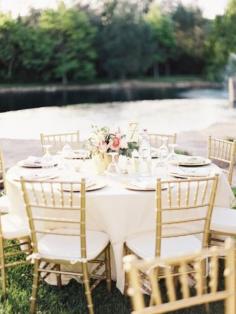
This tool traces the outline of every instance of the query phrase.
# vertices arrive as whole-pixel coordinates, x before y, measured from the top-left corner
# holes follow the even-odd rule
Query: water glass
[[[45,153],[42,157],[41,162],[42,168],[50,168],[54,166],[55,164],[54,158],[53,157],[50,153],[50,151],[51,145],[44,145]]]

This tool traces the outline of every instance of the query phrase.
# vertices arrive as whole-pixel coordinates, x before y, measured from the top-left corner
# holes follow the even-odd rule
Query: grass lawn
[[[236,198],[236,187],[235,187],[231,189],[233,190],[233,192]]]
[[[41,281],[38,296],[38,313],[43,314],[71,314],[75,313],[83,314],[87,314],[86,301],[82,286],[73,279],[68,285],[61,288],[49,285]],[[0,303],[0,314],[25,314],[29,312],[29,301],[31,293],[32,283],[32,265],[28,265],[8,270],[8,297],[6,301]],[[114,281],[112,287],[112,292],[108,293],[105,282],[102,282],[93,292],[93,301],[96,314],[129,314],[131,311],[131,307],[129,298],[122,295],[116,286]],[[170,313],[173,314],[203,314],[207,313],[204,306],[202,306]],[[209,313],[220,314],[224,314],[223,303],[217,303],[211,305]],[[236,194],[236,188],[233,189],[235,196]]]
[[[71,314],[75,313],[83,314],[87,314],[85,295],[83,291],[82,285],[73,280],[68,285],[61,288],[49,285],[41,281],[38,296],[38,313],[43,314]],[[29,301],[31,293],[32,281],[32,265],[25,265],[8,271],[8,297],[5,301],[0,303],[0,314],[10,314],[14,313],[21,314],[29,313]],[[127,314],[131,312],[131,308],[129,298],[122,295],[116,287],[114,281],[112,285],[112,292],[108,293],[105,282],[102,282],[93,292],[93,301],[96,314]],[[199,306],[194,308],[183,310],[176,312],[171,312],[171,314],[203,314],[207,313],[204,306]],[[217,303],[211,305],[209,313],[219,314],[223,313],[223,303]]]

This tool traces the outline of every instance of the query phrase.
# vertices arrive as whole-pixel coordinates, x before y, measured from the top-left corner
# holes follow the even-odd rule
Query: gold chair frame
[[[1,277],[2,295],[4,299],[7,297],[7,270],[8,268],[12,268],[26,264],[28,264],[27,257],[31,252],[31,242],[29,237],[21,237],[13,239],[10,239],[19,242],[17,243],[11,243],[13,244],[5,243],[10,240],[4,238],[3,234],[1,218],[1,214],[0,216],[0,261]],[[7,261],[8,259],[15,258],[13,257],[18,257],[17,261],[11,262],[12,261]]]
[[[21,237],[10,240],[15,240],[19,243],[11,244],[5,242],[10,241],[4,238],[2,227],[2,219],[1,215],[6,213],[2,213],[0,216],[0,263],[1,277],[2,295],[4,299],[7,295],[7,269],[22,265],[27,263],[26,257],[31,251],[31,242],[29,237]],[[5,178],[5,166],[2,152],[0,149],[0,183],[3,184],[3,191],[5,194],[5,184],[4,186]],[[13,262],[7,260],[14,257],[18,257],[18,260]]]
[[[166,137],[168,139],[167,142],[168,146],[170,144],[176,144],[177,136],[177,134],[176,133],[172,134],[167,134],[153,133],[149,133],[149,139],[151,146],[156,147],[154,148],[158,148],[160,147],[162,143],[161,142],[161,137]]]
[[[5,178],[5,166],[3,157],[3,153],[2,152],[0,148],[0,190],[2,185],[3,189],[3,192],[5,192],[5,184],[4,186]]]
[[[157,314],[165,313],[198,305],[204,304],[208,307],[208,303],[220,301],[225,301],[225,314],[236,314],[236,284],[235,279],[236,275],[235,262],[235,248],[233,239],[228,239],[223,248],[219,248],[213,247],[209,249],[203,249],[201,252],[180,258],[164,259],[158,258],[147,261],[141,261],[132,255],[124,257],[125,267],[129,280],[129,286],[128,293],[131,297],[134,311],[133,314]],[[145,308],[145,303],[142,291],[141,280],[140,274],[144,272],[148,278],[152,288],[152,292],[149,306]],[[223,290],[219,290],[218,284],[219,280],[219,260],[223,255],[225,258],[225,270],[224,268],[225,284]],[[160,287],[160,279],[164,279],[167,290],[168,301],[163,303]],[[202,283],[206,282],[202,270],[202,263],[209,265],[209,279],[206,290]],[[188,281],[190,274],[195,283],[195,291],[191,294]],[[175,284],[177,280],[180,285],[181,297],[177,296]],[[163,276],[159,275],[164,265],[165,272]],[[177,273],[171,273],[171,269],[176,269]],[[191,271],[188,271],[190,265],[192,265]]]
[[[77,276],[82,279],[85,288],[88,310],[90,314],[94,313],[91,291],[104,279],[106,278],[108,290],[111,290],[110,244],[110,241],[100,254],[92,260],[87,260],[86,231],[86,184],[84,179],[79,182],[43,181],[37,181],[25,180],[21,177],[21,182],[22,190],[30,227],[33,251],[33,256],[39,255],[38,246],[38,234],[42,235],[75,236],[80,237],[80,251],[81,261],[74,261],[76,265],[82,266],[82,272],[75,272],[61,271],[60,265],[71,265],[70,261],[64,260],[51,259],[40,257],[34,259],[34,264],[33,287],[31,300],[30,313],[35,313],[36,309],[36,300],[40,273],[47,273],[43,278],[44,280],[50,273],[57,274],[59,286],[61,274]],[[66,233],[55,228],[55,223],[57,226],[77,227],[76,231]],[[40,213],[46,210],[51,214],[43,215],[34,214],[34,209],[40,209]],[[89,275],[88,266],[91,262],[96,265],[93,271]],[[80,185],[80,193],[73,193],[75,185]],[[49,224],[53,224],[54,228],[45,226],[38,227],[38,223]],[[46,266],[53,265],[51,269],[40,266],[41,262],[45,262]],[[72,212],[78,214],[78,218],[71,218],[71,214],[67,214]],[[104,272],[100,275],[97,273],[105,266]],[[90,286],[90,278],[96,279],[94,283]],[[68,192],[64,192],[65,185],[70,188]],[[54,215],[60,211],[60,219]],[[62,215],[65,215],[65,219]]]
[[[161,256],[162,239],[167,238],[171,238],[189,236],[191,235],[198,236],[202,235],[202,248],[205,248],[209,246],[210,232],[210,225],[213,207],[214,205],[218,180],[218,175],[215,176],[204,178],[173,180],[161,181],[161,179],[157,179],[156,196],[156,220],[155,243],[155,249],[154,256],[159,257]],[[169,219],[165,223],[164,219],[164,215],[169,212],[171,217],[174,211],[180,213],[192,210],[196,211],[201,209],[206,207],[206,214],[198,217],[193,216],[188,218],[183,215],[183,217],[179,219],[174,218],[173,220]],[[170,233],[164,234],[165,228],[176,226],[176,225],[181,226],[182,223],[182,229]],[[189,224],[196,224],[201,223],[203,224],[194,231],[183,228],[184,225]],[[132,254],[135,255],[139,258],[142,258],[134,253],[125,242],[124,249],[124,255]],[[176,193],[175,198],[172,192],[172,187],[175,186]],[[166,194],[166,206],[163,202],[163,194]],[[125,276],[125,292],[127,289],[127,279]],[[149,293],[150,291],[148,286],[142,287]]]
[[[208,158],[214,162],[220,162],[226,164],[224,165],[228,165],[228,169],[226,170],[224,169],[225,172],[227,172],[228,182],[229,180],[230,185],[232,185],[233,173],[235,161],[236,153],[236,140],[232,141],[225,140],[221,139],[217,139],[210,136],[209,135],[208,142]]]
[[[52,146],[51,150],[54,154],[55,153],[62,149],[65,144],[70,144],[73,149],[79,149],[80,133],[79,131],[75,131],[75,132],[64,133],[52,134],[45,134],[41,133],[40,136],[41,143],[42,147],[43,153],[45,153],[45,145],[50,145]]]

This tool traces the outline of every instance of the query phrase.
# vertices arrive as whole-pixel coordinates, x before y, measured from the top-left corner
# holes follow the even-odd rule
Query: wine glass
[[[81,160],[82,158],[82,164],[80,166],[80,172],[86,172],[87,170],[86,164],[86,160],[89,156],[89,151],[86,149],[79,149],[77,152],[80,158]]]
[[[71,147],[67,142],[63,147],[62,149],[62,153],[63,157],[70,157],[73,153],[73,151]]]
[[[44,154],[42,157],[41,162],[42,168],[50,168],[54,166],[54,161],[53,157],[50,153],[50,151],[51,145],[43,145],[45,153]]]
[[[163,161],[164,160],[168,157],[169,153],[168,144],[167,146],[168,138],[163,136],[162,138],[161,136],[162,145],[160,146],[158,150],[160,159]]]
[[[178,165],[179,160],[178,156],[175,151],[175,150],[178,145],[176,144],[169,144],[170,152],[167,158],[168,163],[169,163],[173,164]]]
[[[108,155],[110,155],[112,157],[112,161],[111,162],[108,166],[107,171],[110,175],[111,174],[115,175],[119,173],[119,169],[117,164],[116,159],[118,155],[118,152],[109,152]]]
[[[161,137],[162,145],[159,147],[158,152],[158,158],[156,161],[155,169],[154,170],[155,174],[158,178],[162,178],[162,179],[166,177],[168,171],[167,166],[167,158],[169,154],[169,150],[167,145],[168,139],[167,137]]]

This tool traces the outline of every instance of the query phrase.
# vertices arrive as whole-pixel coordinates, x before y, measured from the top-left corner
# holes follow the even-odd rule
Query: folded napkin
[[[178,167],[180,168],[172,169],[170,172],[170,174],[178,176],[178,175],[182,177],[200,177],[209,176],[211,171],[210,170],[209,168],[188,168]]]
[[[156,184],[154,180],[134,180],[130,182],[130,186],[131,185],[138,188],[147,189],[151,189],[155,190],[156,186]]]
[[[92,180],[87,180],[86,183],[86,189],[90,188],[91,187],[96,185],[96,182]],[[74,184],[72,188],[73,188],[73,192],[79,192],[81,189],[81,185],[79,184]],[[64,184],[63,186],[63,190],[65,191],[69,191],[70,193],[71,189],[71,184]]]
[[[55,172],[54,174],[52,173],[28,173],[24,175],[20,175],[26,180],[45,180],[54,179],[58,177],[58,176]],[[20,177],[19,176],[14,179],[16,180],[20,180]]]
[[[181,157],[179,161],[180,164],[193,165],[204,164],[208,162],[208,159],[204,158],[205,157],[195,156],[183,156],[185,157]]]
[[[27,166],[41,166],[41,157],[31,156],[30,156],[26,159],[21,161],[20,164],[20,165]]]

